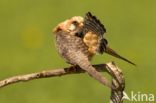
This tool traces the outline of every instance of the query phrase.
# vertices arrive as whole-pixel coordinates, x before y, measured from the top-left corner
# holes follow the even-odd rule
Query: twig
[[[19,82],[24,82],[29,81],[35,79],[45,78],[52,77],[61,76],[69,74],[74,74],[85,73],[85,71],[79,67],[71,66],[72,67],[58,69],[54,70],[48,70],[40,72],[33,73],[29,74],[14,76],[9,78],[4,79],[0,81],[0,88],[5,86]],[[111,90],[111,103],[122,103],[123,92],[125,85],[125,84],[122,72],[121,71],[113,62],[112,62],[105,64],[101,64],[93,65],[96,69],[97,71],[102,72],[106,72],[110,74],[113,78],[112,83],[116,88],[115,90]]]
[[[69,74],[75,74],[84,73],[85,71],[78,67],[71,66],[71,67],[59,69],[53,70],[47,70],[39,72],[37,72],[29,74],[21,75],[10,77],[0,81],[0,88],[14,83],[20,82],[24,82],[29,81],[34,79],[45,78],[52,77],[61,76]],[[106,69],[104,68],[108,67],[104,64],[100,64],[98,65],[94,65],[94,67],[95,67],[97,71],[102,72],[106,71]]]

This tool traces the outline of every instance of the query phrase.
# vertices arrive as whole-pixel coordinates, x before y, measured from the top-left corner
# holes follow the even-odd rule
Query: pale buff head
[[[83,25],[84,20],[83,17],[79,16],[75,16],[70,19],[66,20],[63,22],[59,24],[54,28],[53,32],[55,33],[61,31],[67,32],[71,34],[72,34],[80,29]]]

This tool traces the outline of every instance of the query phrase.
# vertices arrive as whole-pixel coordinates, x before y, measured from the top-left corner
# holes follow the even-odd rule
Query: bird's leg
[[[86,70],[82,71],[84,69],[80,69],[82,68],[77,65],[73,65],[65,69],[66,72],[77,73],[81,72],[79,73],[84,72],[86,72],[84,71]]]

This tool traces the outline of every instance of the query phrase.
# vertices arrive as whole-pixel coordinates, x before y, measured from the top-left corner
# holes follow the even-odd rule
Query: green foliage
[[[3,78],[19,74],[32,73],[30,72],[40,71],[46,68],[56,68],[68,66],[59,56],[55,47],[54,40],[54,35],[52,34],[52,30],[59,22],[76,15],[84,16],[87,11],[90,11],[98,17],[105,26],[107,30],[105,36],[108,40],[110,46],[116,50],[120,54],[128,58],[136,63],[137,67],[132,66],[120,60],[104,54],[103,56],[99,55],[95,57],[92,63],[101,63],[111,61],[115,61],[118,66],[123,70],[126,80],[126,91],[129,95],[131,90],[138,92],[139,91],[146,93],[152,93],[156,95],[156,83],[155,85],[156,78],[155,74],[156,70],[156,64],[154,60],[156,59],[155,37],[156,17],[156,2],[151,0],[134,0],[128,1],[120,0],[116,1],[112,0],[103,0],[96,1],[86,0],[82,1],[66,0],[10,0],[1,0],[0,3],[0,48],[0,78]],[[73,75],[62,77],[45,79],[12,85],[0,89],[0,102],[3,103],[104,103],[104,102],[108,103],[110,93],[109,89],[103,86],[85,74],[81,74],[79,75]],[[125,103],[129,103],[126,99]]]

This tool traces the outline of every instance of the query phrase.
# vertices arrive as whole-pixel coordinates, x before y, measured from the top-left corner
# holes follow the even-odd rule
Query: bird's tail
[[[133,65],[137,65],[136,64],[125,58],[121,56],[113,50],[110,48],[108,47],[107,46],[105,51],[106,53],[111,55],[115,57],[123,60]]]
[[[97,80],[104,85],[112,89],[116,89],[115,88],[114,86],[110,84],[108,80],[102,76],[102,74],[95,69],[91,64],[87,57],[81,52],[79,51],[74,51],[76,52],[71,52],[69,53],[70,57],[69,55],[69,61],[73,62],[71,63],[77,65],[87,72],[88,74]]]
[[[99,73],[101,72],[96,71],[96,69],[87,61],[80,61],[79,64],[79,66],[83,69],[91,76],[97,80],[104,85],[112,89],[116,89],[115,88],[114,86],[110,84],[106,78],[102,76],[103,75]]]

